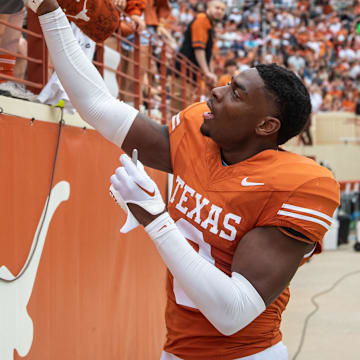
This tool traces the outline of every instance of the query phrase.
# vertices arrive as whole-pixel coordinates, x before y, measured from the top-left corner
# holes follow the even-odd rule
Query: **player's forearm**
[[[266,308],[262,299],[255,289],[241,274],[233,273],[231,278],[199,255],[186,240],[172,221],[168,213],[164,213],[146,227],[145,229],[154,241],[162,258],[175,278],[181,285],[189,297],[197,306],[206,318],[224,335],[230,335],[242,329],[255,319]]]
[[[205,74],[209,72],[210,72],[206,59],[206,57],[205,50],[201,49],[194,49],[195,57],[201,69]]]
[[[74,36],[66,16],[60,8],[56,8],[56,10],[46,13],[39,18],[53,64],[61,82],[71,101],[83,119],[103,134],[108,139],[120,147],[139,111],[119,101],[112,97],[99,73],[83,52]],[[54,0],[46,1],[46,9],[52,9],[52,6],[56,6]]]

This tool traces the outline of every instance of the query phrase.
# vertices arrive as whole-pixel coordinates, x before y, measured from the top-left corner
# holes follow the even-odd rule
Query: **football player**
[[[65,16],[55,0],[28,0],[29,6],[40,15],[40,21],[54,66],[72,102],[84,120],[129,154],[136,147],[139,151],[139,158],[144,165],[174,174],[172,192],[167,211],[156,185],[146,173],[140,161],[136,165],[124,154],[121,158],[121,165],[111,178],[113,192],[121,206],[129,211],[126,232],[140,223],[144,225],[168,268],[168,304],[166,310],[167,339],[161,359],[213,360],[217,359],[286,360],[288,356],[280,330],[281,315],[289,299],[288,285],[300,265],[313,254],[321,252],[323,235],[331,226],[333,213],[339,203],[339,186],[329,171],[307,158],[282,150],[279,146],[301,131],[312,111],[308,92],[298,77],[291,72],[275,65],[259,65],[237,75],[228,85],[213,89],[208,102],[194,104],[173,117],[168,126],[158,124],[128,105],[119,101],[111,96],[98,72],[83,54],[73,36]]]

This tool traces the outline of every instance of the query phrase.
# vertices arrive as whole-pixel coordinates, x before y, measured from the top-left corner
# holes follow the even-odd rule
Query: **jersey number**
[[[215,264],[215,259],[211,255],[211,245],[204,241],[203,233],[186,220],[182,218],[175,222],[177,226],[185,238],[199,245],[199,249],[198,253],[204,258],[212,264]],[[175,295],[176,303],[180,305],[189,306],[187,307],[197,308],[197,307],[186,294],[174,277],[173,282],[173,290]]]

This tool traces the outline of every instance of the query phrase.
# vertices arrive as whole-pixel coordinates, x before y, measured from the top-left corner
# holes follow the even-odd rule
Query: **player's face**
[[[271,104],[265,93],[263,81],[255,68],[253,68],[242,72],[233,78],[231,82],[226,86],[214,88],[211,93],[211,96],[207,103],[210,111],[203,114],[204,123],[201,126],[200,130],[203,135],[211,138],[223,149],[231,147],[236,147],[247,142],[256,140],[255,129],[264,118],[270,114],[271,108]]]

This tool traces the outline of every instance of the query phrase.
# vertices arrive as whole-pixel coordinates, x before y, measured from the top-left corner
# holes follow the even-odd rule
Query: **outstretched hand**
[[[114,194],[114,197],[122,208],[121,199],[125,205],[131,211],[128,211],[128,220],[134,225],[133,221],[129,217],[134,216],[137,220],[137,221],[145,226],[153,220],[165,210],[165,205],[158,188],[154,181],[146,173],[142,164],[138,161],[136,166],[131,160],[126,154],[120,156],[120,161],[123,166],[116,169],[115,173],[110,177],[113,189],[119,194]],[[119,196],[121,200],[117,200]]]
[[[24,4],[39,16],[52,11],[56,10],[59,6],[56,0],[24,0]]]
[[[133,21],[134,31],[138,31],[140,32],[144,30],[145,30],[146,26],[144,19],[141,16],[137,15],[131,15],[130,17]]]
[[[217,82],[217,78],[216,74],[215,74],[211,72],[207,72],[206,74],[205,72],[205,81],[207,85],[211,88],[215,87]]]

